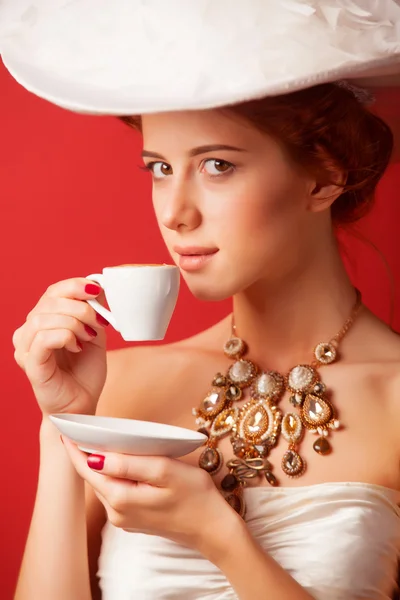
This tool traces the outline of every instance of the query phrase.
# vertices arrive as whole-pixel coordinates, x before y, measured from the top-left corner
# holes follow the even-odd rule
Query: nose
[[[170,185],[168,190],[164,190],[159,193],[163,195],[160,199],[160,206],[159,219],[162,225],[171,230],[192,230],[197,228],[200,224],[202,220],[202,215],[196,200],[196,194],[192,187],[187,181],[176,181]]]

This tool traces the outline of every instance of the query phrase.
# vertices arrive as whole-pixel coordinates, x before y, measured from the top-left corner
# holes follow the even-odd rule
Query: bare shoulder
[[[386,324],[368,311],[359,332],[353,354],[358,367],[365,375],[364,379],[370,390],[375,393],[385,403],[392,414],[398,430],[400,430],[400,421],[398,417],[400,406],[400,334]],[[362,358],[358,361],[357,355]]]
[[[203,368],[208,363],[212,364],[221,353],[221,348],[225,340],[229,326],[225,318],[215,325],[191,337],[173,343],[130,347],[110,351],[107,356],[108,366],[107,381],[96,413],[110,416],[125,417],[147,420],[158,416],[165,419],[159,412],[161,406],[165,405],[166,399],[187,388],[196,376],[195,371],[201,364]]]

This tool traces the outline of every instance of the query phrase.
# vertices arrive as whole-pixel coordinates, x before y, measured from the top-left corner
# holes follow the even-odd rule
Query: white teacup
[[[86,278],[97,283],[103,288],[110,310],[108,310],[96,300],[88,300],[89,304],[119,332],[125,341],[163,340],[176,305],[180,283],[180,273],[178,267],[171,265],[140,265],[136,264],[104,268],[102,274],[90,274]]]

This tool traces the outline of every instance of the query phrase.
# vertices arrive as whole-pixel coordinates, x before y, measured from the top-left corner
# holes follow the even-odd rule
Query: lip
[[[172,249],[179,254],[179,267],[186,272],[193,272],[199,270],[212,260],[214,256],[218,253],[219,249],[215,248],[189,247],[178,247],[176,246]]]
[[[186,256],[201,255],[201,256],[214,254],[218,252],[218,248],[210,248],[193,246],[187,247],[174,246],[173,249],[176,253],[182,256]]]

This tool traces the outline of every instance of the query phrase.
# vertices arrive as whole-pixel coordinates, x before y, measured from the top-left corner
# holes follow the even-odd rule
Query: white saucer
[[[78,447],[85,452],[94,453],[101,451],[138,455],[178,457],[188,454],[204,444],[208,437],[194,430],[158,423],[121,418],[73,414],[50,414],[50,419],[61,433],[77,443]]]

